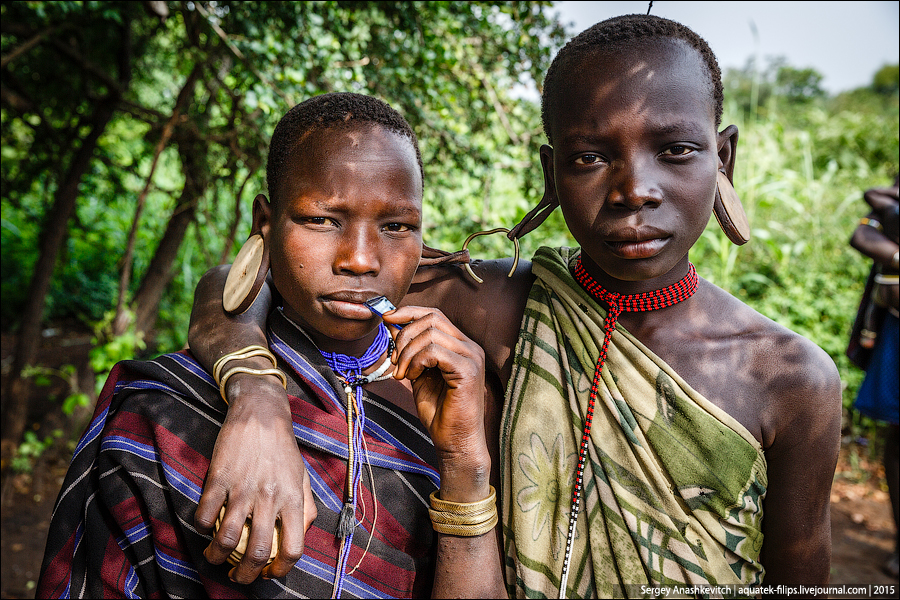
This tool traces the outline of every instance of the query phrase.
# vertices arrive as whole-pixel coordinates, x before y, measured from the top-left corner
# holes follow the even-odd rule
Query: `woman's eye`
[[[664,155],[677,156],[683,156],[688,154],[693,151],[690,147],[677,145],[671,147],[667,149],[663,152]]]
[[[589,165],[594,164],[602,160],[600,156],[595,154],[585,154],[576,158],[575,161],[576,164]]]
[[[412,227],[408,225],[400,223],[391,223],[385,226],[385,230],[391,232],[403,232],[412,231]]]

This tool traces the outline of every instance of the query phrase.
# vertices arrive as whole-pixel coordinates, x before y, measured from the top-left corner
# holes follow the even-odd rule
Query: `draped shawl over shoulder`
[[[345,406],[339,382],[310,341],[277,310],[269,318],[269,341],[287,376],[293,425],[312,483],[318,515],[306,536],[304,555],[286,577],[242,586],[227,579],[230,564],[212,565],[201,554],[212,538],[195,530],[193,521],[212,452],[226,409],[213,380],[187,352],[164,355],[152,361],[125,361],[115,366],[100,397],[92,421],[78,445],[53,513],[37,597],[272,597],[330,597],[341,539],[334,537],[344,494],[347,450]],[[365,467],[347,571],[360,564],[343,582],[343,597],[429,597],[434,573],[435,539],[428,515],[428,495],[440,485],[433,445],[418,419],[380,398],[367,394],[365,439],[375,485]]]
[[[760,445],[741,424],[694,391],[681,377],[618,324],[611,340],[594,415],[584,479],[584,487],[566,593],[567,597],[632,597],[640,594],[640,584],[760,584],[764,573],[758,559],[762,543],[762,504],[767,484],[765,459]],[[577,250],[540,248],[533,259],[535,280],[525,311],[504,410],[501,434],[501,459],[507,585],[511,595],[523,597],[558,596],[578,451],[593,375],[602,340],[605,311],[575,281],[569,268],[578,254]]]

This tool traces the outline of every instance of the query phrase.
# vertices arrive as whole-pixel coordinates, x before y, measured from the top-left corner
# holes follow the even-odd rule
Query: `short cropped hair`
[[[614,17],[598,23],[571,39],[558,53],[551,64],[545,77],[542,95],[541,112],[543,127],[548,140],[552,144],[550,122],[556,111],[556,102],[561,91],[574,75],[572,70],[580,65],[582,59],[598,51],[623,51],[633,46],[637,40],[670,38],[683,40],[700,53],[707,67],[711,94],[715,107],[716,128],[721,124],[723,108],[723,90],[721,72],[716,58],[706,41],[689,28],[677,22],[652,15],[633,14]]]
[[[423,164],[417,138],[411,127],[402,115],[383,101],[374,97],[355,93],[340,92],[320,95],[306,100],[291,108],[278,123],[271,138],[266,169],[267,185],[271,200],[276,201],[290,156],[312,132],[327,129],[347,129],[364,125],[377,125],[409,139],[415,150],[417,162],[424,182]]]

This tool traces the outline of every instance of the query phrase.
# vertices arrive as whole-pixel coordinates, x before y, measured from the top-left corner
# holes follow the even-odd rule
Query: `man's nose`
[[[342,234],[335,260],[334,270],[338,273],[354,275],[378,274],[380,267],[377,232],[373,232],[363,226],[348,227]]]

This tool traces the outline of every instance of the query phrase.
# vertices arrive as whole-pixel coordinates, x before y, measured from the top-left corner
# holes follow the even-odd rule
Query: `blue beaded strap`
[[[364,451],[363,435],[365,424],[365,414],[362,399],[362,386],[382,377],[390,365],[390,356],[376,372],[365,378],[361,373],[375,364],[393,342],[384,323],[379,323],[378,330],[374,341],[362,356],[356,357],[340,353],[320,351],[329,366],[343,382],[347,401],[346,410],[348,433],[348,466],[345,487],[345,501],[340,514],[336,536],[343,539],[336,567],[333,598],[341,597],[350,547],[356,525],[356,489],[360,482],[362,471]]]

